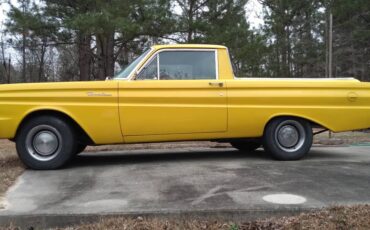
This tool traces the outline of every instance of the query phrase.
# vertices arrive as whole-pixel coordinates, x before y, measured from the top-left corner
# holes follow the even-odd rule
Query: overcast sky
[[[248,21],[251,25],[253,27],[257,28],[264,24],[264,22],[262,16],[263,6],[257,1],[259,0],[249,0],[247,5],[246,8],[247,17]]]
[[[9,7],[7,6],[8,5],[2,2],[4,1],[0,0],[0,18],[1,26],[0,24],[1,28],[0,27],[1,31],[3,28],[3,24],[6,17],[6,13]]]

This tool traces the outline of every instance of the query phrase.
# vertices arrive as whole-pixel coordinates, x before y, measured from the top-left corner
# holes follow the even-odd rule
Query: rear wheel
[[[235,141],[230,143],[233,147],[243,152],[251,152],[261,147],[261,144],[257,142],[251,141]]]
[[[304,157],[309,151],[312,146],[313,139],[312,128],[309,122],[305,120],[296,118],[281,117],[273,120],[266,127],[263,139],[264,145],[265,150],[271,154],[274,159],[281,160],[289,161],[294,160],[298,160]]]
[[[76,150],[75,131],[67,122],[60,118],[51,116],[40,116],[30,120],[21,127],[17,135],[16,142],[16,146],[19,157],[26,166],[32,169],[43,170],[57,169],[66,164],[72,157]]]

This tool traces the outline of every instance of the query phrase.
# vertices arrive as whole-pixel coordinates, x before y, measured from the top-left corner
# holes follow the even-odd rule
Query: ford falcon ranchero
[[[9,139],[15,142],[19,157],[26,166],[33,169],[56,169],[62,167],[74,156],[80,153],[89,145],[103,145],[107,144],[207,140],[223,142],[230,142],[232,146],[242,151],[252,151],[262,146],[274,158],[280,160],[298,160],[305,156],[311,148],[314,134],[313,127],[336,132],[370,128],[370,83],[364,83],[354,79],[272,79],[238,78],[234,76],[226,47],[215,45],[162,45],[153,47],[146,51],[112,79],[104,81],[19,84],[0,85],[0,138]]]

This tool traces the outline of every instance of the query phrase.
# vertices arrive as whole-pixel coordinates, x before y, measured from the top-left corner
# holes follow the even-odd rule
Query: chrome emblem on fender
[[[101,93],[99,92],[100,93],[94,92],[87,92],[87,95],[90,97],[110,97],[113,95],[111,94],[110,94],[102,92]]]

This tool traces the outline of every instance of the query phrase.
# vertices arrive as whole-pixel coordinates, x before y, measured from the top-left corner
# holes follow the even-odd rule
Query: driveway
[[[270,212],[297,211],[334,205],[370,203],[370,146],[354,146],[350,147],[314,147],[306,159],[295,162],[272,161],[262,149],[249,154],[239,152],[231,148],[197,148],[162,150],[140,150],[113,152],[86,153],[76,158],[68,168],[55,171],[26,171],[6,194],[7,209],[0,211],[0,216],[38,215],[109,214],[115,213],[126,214],[174,213],[189,212],[247,212],[254,213],[260,211]]]

